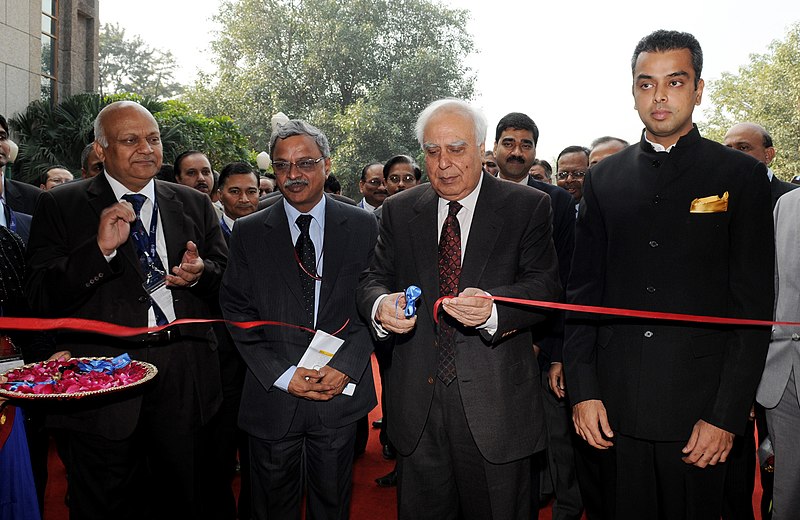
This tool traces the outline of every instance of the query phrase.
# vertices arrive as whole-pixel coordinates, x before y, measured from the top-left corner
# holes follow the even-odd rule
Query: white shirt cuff
[[[477,326],[476,329],[485,330],[490,336],[494,336],[497,331],[498,325],[498,315],[496,303],[492,302],[492,310],[489,318],[482,324]]]
[[[288,386],[297,368],[295,365],[292,365],[277,379],[273,385],[274,386],[285,392],[288,392]]]
[[[389,294],[385,294],[378,297],[374,303],[372,307],[371,316],[371,322],[374,329],[378,338],[385,338],[389,336],[389,332],[384,329],[375,319],[376,314],[379,307],[382,302]]]

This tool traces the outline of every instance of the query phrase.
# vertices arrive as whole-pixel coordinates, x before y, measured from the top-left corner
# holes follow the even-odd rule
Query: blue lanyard
[[[232,230],[230,229],[225,221],[224,217],[220,217],[220,224],[223,231],[226,236],[229,237],[231,236]]]
[[[13,232],[16,232],[16,219],[15,212],[9,208],[9,222],[8,229]]]
[[[144,252],[149,267],[154,267],[155,259],[157,254],[156,245],[156,235],[158,219],[158,210],[157,201],[153,201],[153,209],[150,226],[149,237],[143,237],[139,232],[134,230],[131,235],[140,251]],[[141,214],[137,218],[141,219]]]

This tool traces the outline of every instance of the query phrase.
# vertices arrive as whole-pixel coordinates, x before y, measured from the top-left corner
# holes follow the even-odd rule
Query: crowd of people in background
[[[761,473],[761,518],[786,519],[800,509],[800,404],[794,367],[800,367],[800,330],[793,325],[718,324],[712,317],[797,323],[800,271],[797,231],[800,192],[769,169],[777,150],[767,130],[752,121],[736,124],[719,144],[701,137],[691,115],[703,97],[702,50],[692,34],[658,30],[639,41],[631,61],[635,107],[645,127],[637,143],[610,136],[563,148],[553,164],[536,156],[540,129],[529,115],[513,111],[498,121],[490,144],[484,114],[463,100],[439,99],[420,112],[415,129],[423,161],[410,149],[365,165],[359,174],[360,201],[346,197],[331,170],[331,144],[310,121],[276,119],[270,143],[271,173],[243,161],[214,166],[205,150],[187,150],[165,165],[158,123],[144,107],[128,100],[108,104],[94,120],[94,141],[83,148],[80,173],[54,163],[34,184],[0,178],[0,312],[5,316],[85,318],[152,331],[115,339],[91,330],[24,333],[1,331],[4,351],[20,348],[25,361],[125,354],[158,366],[159,376],[140,388],[103,397],[18,408],[0,401],[0,518],[41,519],[51,437],[68,474],[68,503],[71,519],[183,518],[244,519],[349,517],[353,466],[368,434],[367,414],[377,405],[371,358],[377,358],[383,417],[376,422],[383,454],[397,465],[375,485],[397,488],[398,518],[530,519],[549,506],[554,519],[752,519],[756,470]],[[7,122],[0,116],[0,170],[13,160]],[[504,302],[493,298],[571,304],[567,311]],[[231,484],[238,470],[242,478],[238,503]],[[653,313],[701,316],[700,320],[657,317]],[[633,310],[629,315],[597,312],[596,307]],[[168,326],[178,318],[216,320]],[[235,324],[262,321],[272,325],[243,328]]]

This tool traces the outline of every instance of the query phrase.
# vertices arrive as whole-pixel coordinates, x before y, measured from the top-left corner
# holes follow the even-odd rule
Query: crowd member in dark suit
[[[576,246],[568,289],[568,303],[699,315],[759,319],[771,319],[774,248],[766,167],[757,161],[701,137],[691,117],[703,94],[702,51],[693,35],[672,31],[657,31],[639,41],[632,59],[634,102],[645,128],[640,143],[602,160],[586,178],[576,232]],[[727,457],[735,434],[743,434],[766,353],[770,330],[762,328],[578,315],[567,321],[564,351],[566,374],[576,430],[592,447],[614,450],[615,465],[606,469],[605,479],[615,483],[616,495],[608,498],[616,508],[615,518],[720,518]]]
[[[497,179],[481,171],[487,122],[482,114],[464,101],[450,99],[433,102],[418,116],[417,137],[424,150],[429,182],[388,198],[383,209],[379,237],[373,262],[362,276],[358,296],[361,314],[371,319],[376,336],[386,338],[391,332],[395,343],[388,390],[389,436],[399,453],[398,507],[400,519],[449,518],[531,519],[531,455],[544,448],[545,441],[539,368],[532,348],[531,326],[544,318],[540,313],[511,305],[494,304],[485,294],[553,301],[560,293],[557,258],[551,239],[551,207],[544,193]],[[413,284],[422,289],[422,298],[414,318],[404,319],[405,289]],[[438,327],[434,323],[434,303],[440,295],[446,297]]]
[[[86,145],[81,154],[81,177],[84,179],[91,178],[103,173],[104,169],[102,161],[98,157],[94,149],[94,144],[91,143]]]
[[[95,119],[95,150],[105,166],[105,173],[88,180],[73,182],[42,194],[33,222],[28,254],[27,296],[34,310],[45,316],[87,318],[133,327],[162,325],[178,318],[208,317],[210,301],[216,300],[227,251],[209,198],[189,188],[152,180],[162,162],[162,146],[157,122],[144,107],[124,100],[106,106]],[[157,366],[159,373],[152,383],[136,390],[63,404],[48,419],[49,426],[63,430],[66,436],[71,518],[204,518],[204,499],[197,492],[204,465],[198,458],[200,430],[217,411],[221,397],[216,341],[209,324],[183,325],[126,339],[85,332],[62,332],[57,337],[58,347],[68,349],[76,356],[116,356],[124,353]]]
[[[552,167],[548,161],[540,159],[535,159],[529,171],[529,175],[536,180],[538,180],[547,184],[552,184],[552,174],[553,172]]]
[[[372,162],[363,167],[359,184],[359,188],[364,197],[356,204],[360,207],[369,211],[374,211],[379,207],[388,195],[388,193],[383,175],[383,164],[379,162]]]
[[[396,451],[387,434],[388,426],[387,401],[386,397],[393,350],[393,340],[375,342],[375,355],[379,366],[381,386],[381,405],[385,416],[373,423],[373,428],[377,425],[380,429],[379,439],[382,446],[382,456],[386,459],[391,460],[396,459]],[[421,178],[421,170],[414,159],[407,155],[395,155],[384,164],[384,178],[388,194],[391,196],[417,185]],[[395,463],[395,468],[387,474],[375,479],[377,484],[381,487],[391,487],[397,485],[397,472]],[[382,213],[382,206],[375,210],[374,215],[380,220]]]
[[[225,318],[233,322],[268,320],[303,326],[340,337],[343,343],[326,365],[309,368],[297,366],[309,346],[312,334],[292,327],[265,327],[246,329],[229,326],[232,336],[249,369],[246,375],[238,423],[250,436],[250,456],[254,518],[299,518],[303,493],[307,494],[306,515],[310,518],[346,519],[349,514],[356,421],[376,405],[371,365],[372,342],[365,324],[359,318],[354,301],[359,273],[369,264],[377,234],[377,222],[371,214],[323,195],[324,180],[330,170],[330,148],[326,137],[317,128],[295,119],[278,126],[271,139],[270,154],[283,199],[263,211],[239,220],[231,235],[230,260],[224,276],[220,299]],[[279,275],[268,279],[260,275],[264,265],[271,265]],[[352,395],[342,395],[349,383],[356,384]]]
[[[756,449],[754,438],[754,422],[758,425],[759,443],[763,443],[768,436],[768,427],[763,406],[754,403],[754,420],[749,421],[744,436],[736,437],[729,461],[728,473],[726,477],[725,500],[722,517],[726,520],[739,518],[748,519],[754,518],[752,507],[752,497],[755,484]],[[776,154],[771,136],[762,126],[754,123],[739,123],[730,128],[723,139],[725,145],[748,154],[766,165],[770,186],[773,209],[781,196],[798,187],[779,179],[771,169],[770,165]],[[762,490],[761,509],[762,520],[768,520],[771,516],[773,473],[759,467]]]
[[[585,147],[578,145],[571,145],[562,150],[558,156],[556,164],[556,172],[557,185],[568,191],[573,196],[576,208],[581,201],[584,179],[589,167],[589,157],[590,151]]]
[[[779,197],[788,192],[797,188],[797,185],[783,181],[771,170],[770,166],[775,157],[776,152],[771,135],[762,126],[755,123],[739,123],[730,128],[726,134],[723,141],[725,145],[743,152],[757,159],[767,166],[767,171],[771,189],[772,205],[774,209]]]
[[[218,413],[209,428],[210,440],[209,448],[216,457],[217,468],[211,472],[212,482],[211,495],[220,499],[214,503],[214,517],[220,519],[229,518],[250,519],[250,488],[247,434],[237,427],[237,422],[246,367],[224,323],[215,323],[214,328],[219,344],[218,352],[220,361],[223,400]],[[235,162],[224,166],[219,175],[219,198],[224,212],[219,224],[227,245],[237,220],[255,212],[258,204],[259,184],[258,175],[249,163]],[[238,451],[241,476],[241,483],[238,504],[238,510],[232,486],[237,460]],[[215,304],[214,315],[222,318],[221,310]]]
[[[548,438],[547,457],[533,460],[535,473],[546,470],[544,483],[547,494],[554,494],[553,517],[559,520],[572,518],[580,519],[583,510],[576,472],[569,408],[565,400],[562,358],[563,334],[563,315],[559,313],[533,329],[534,345],[542,374],[544,406]],[[534,121],[525,114],[513,112],[506,115],[498,122],[495,133],[494,156],[500,169],[498,178],[532,187],[548,194],[553,213],[553,240],[558,258],[561,287],[566,287],[574,245],[574,200],[567,191],[559,187],[539,181],[528,175],[535,158],[539,135],[539,130]],[[534,505],[538,505],[539,493],[534,489]],[[563,291],[559,299],[563,302]]]
[[[7,178],[5,174],[5,167],[10,159],[9,134],[9,128],[6,119],[0,114],[0,204],[18,213],[23,213],[29,215],[33,214],[38,196],[43,191],[32,185]]]
[[[628,142],[622,139],[610,136],[604,136],[596,139],[591,143],[589,157],[589,167],[592,167],[607,157],[616,153],[629,146]]]

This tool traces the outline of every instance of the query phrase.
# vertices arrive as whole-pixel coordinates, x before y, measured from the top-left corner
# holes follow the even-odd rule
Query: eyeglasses
[[[395,184],[399,184],[401,181],[405,183],[412,183],[416,182],[416,177],[410,173],[405,175],[390,175],[387,179],[388,183]]]
[[[558,172],[556,177],[560,180],[564,180],[571,176],[575,179],[580,179],[584,178],[588,171],[577,171],[573,172]]]
[[[497,167],[497,164],[495,162],[489,161],[487,161],[484,163],[486,167],[492,168]]]
[[[384,180],[376,177],[363,182],[373,187],[378,187],[384,184]]]
[[[324,157],[320,157],[316,159],[305,158],[296,162],[286,161],[272,161],[272,167],[275,174],[288,174],[290,171],[293,164],[299,171],[308,173],[313,171],[318,163],[324,159]]]

